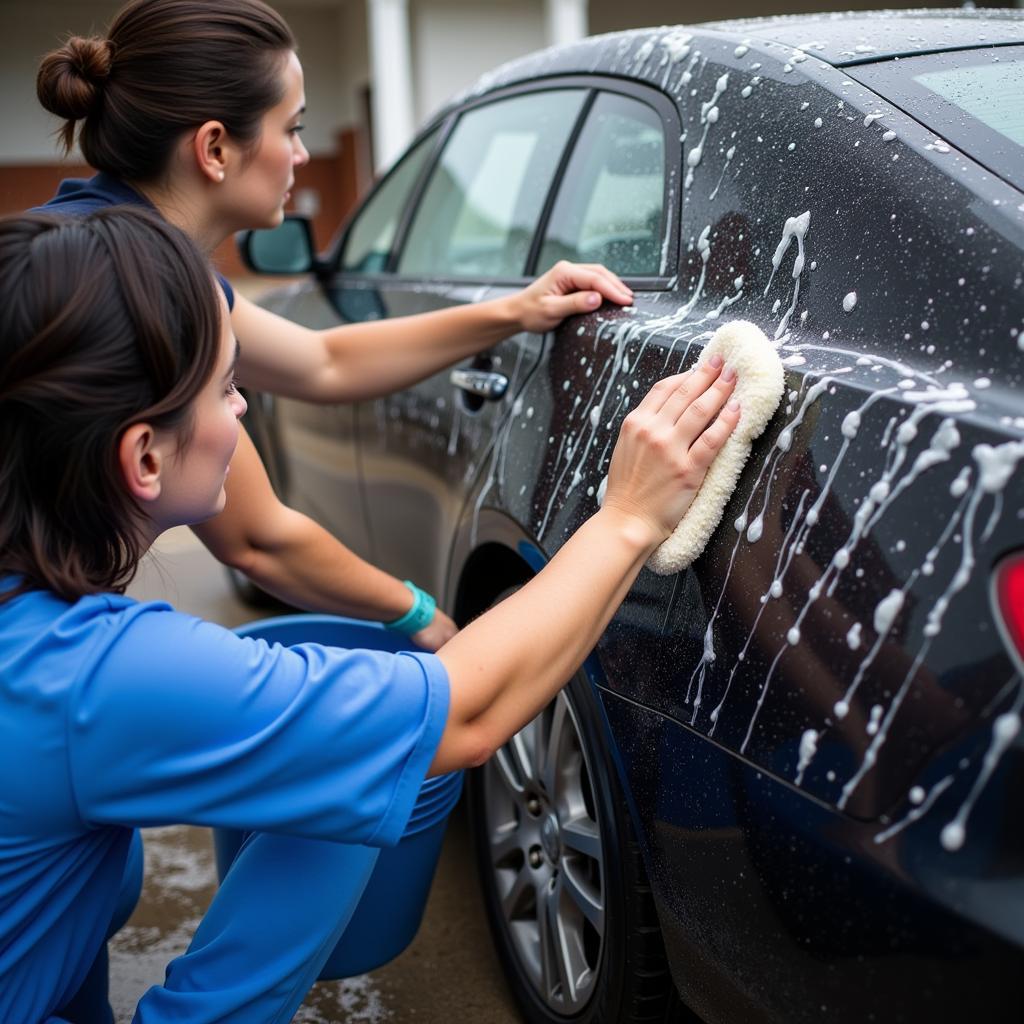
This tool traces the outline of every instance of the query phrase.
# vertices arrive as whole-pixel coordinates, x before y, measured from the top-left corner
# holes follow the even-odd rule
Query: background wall
[[[545,46],[543,0],[490,0],[486,4],[474,0],[412,0],[410,11],[411,17],[416,115],[420,123],[428,119],[450,97],[472,83],[486,71],[513,58]]]

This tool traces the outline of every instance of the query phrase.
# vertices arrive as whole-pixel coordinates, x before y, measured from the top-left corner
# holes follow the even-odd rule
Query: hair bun
[[[66,43],[43,58],[37,77],[37,95],[42,105],[54,114],[71,122],[82,120],[95,110],[100,98],[103,84],[110,74],[112,61],[111,43],[107,40],[99,37],[84,38],[75,36],[68,39]]]

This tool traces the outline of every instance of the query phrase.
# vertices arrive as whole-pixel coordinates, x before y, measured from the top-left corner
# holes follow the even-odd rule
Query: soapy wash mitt
[[[646,565],[659,576],[673,574],[689,566],[702,552],[719,523],[752,449],[752,443],[764,430],[780,404],[784,391],[784,369],[775,347],[758,327],[746,321],[733,321],[720,327],[702,352],[697,365],[701,365],[717,353],[725,363],[735,368],[737,376],[734,394],[741,404],[741,416],[737,426],[711,465],[697,494],[675,531],[655,552]]]

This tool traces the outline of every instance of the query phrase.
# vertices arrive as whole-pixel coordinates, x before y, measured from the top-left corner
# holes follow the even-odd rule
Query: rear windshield
[[[845,70],[904,110],[938,135],[1019,188],[1024,188],[1024,47],[1014,46],[949,52],[882,62]]]

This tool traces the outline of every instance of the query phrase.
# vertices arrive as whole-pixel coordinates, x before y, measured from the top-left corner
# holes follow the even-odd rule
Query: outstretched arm
[[[739,420],[739,406],[729,402],[736,378],[718,364],[659,382],[625,421],[612,458],[604,505],[565,544],[546,567],[520,590],[467,626],[437,653],[450,674],[449,720],[430,771],[437,773],[481,762],[540,711],[573,674],[596,643],[649,556],[676,526],[697,492],[707,470]]]
[[[225,510],[211,520],[193,527],[196,534],[218,560],[243,572],[261,588],[292,605],[307,610],[390,622],[404,615],[412,606],[413,596],[401,581],[359,558],[313,520],[281,503],[275,494],[258,453],[247,433],[242,429],[226,485],[227,499]],[[435,650],[457,632],[450,618],[438,609],[431,623],[411,639],[427,650]]]
[[[624,305],[632,303],[632,293],[614,274],[602,267],[561,262],[522,291],[507,297],[419,315],[345,325],[320,331],[303,328],[237,295],[231,321],[242,348],[238,370],[240,382],[254,389],[314,402],[348,402],[378,397],[409,386],[520,331],[543,332],[550,330],[568,316],[593,311],[605,300]]]

